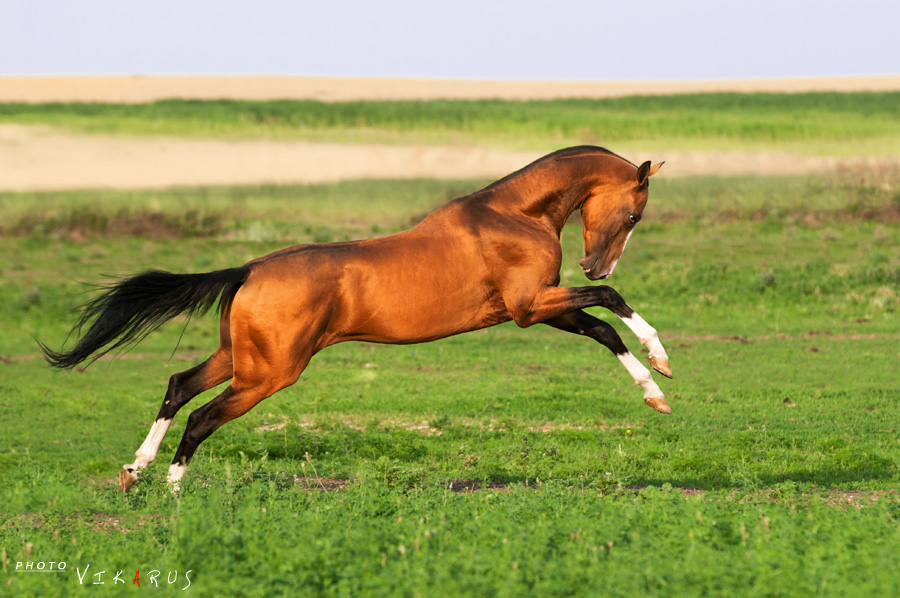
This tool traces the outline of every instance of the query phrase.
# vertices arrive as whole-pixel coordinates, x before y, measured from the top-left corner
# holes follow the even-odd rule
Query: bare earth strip
[[[467,145],[357,145],[296,141],[248,140],[243,141],[166,138],[137,138],[67,134],[47,127],[0,124],[0,191],[20,191],[98,188],[138,189],[177,186],[251,184],[314,184],[350,179],[376,178],[381,179],[436,178],[458,179],[497,178],[518,169],[536,159],[541,154]],[[879,169],[898,165],[898,157],[860,158],[815,157],[786,153],[744,152],[662,152],[651,155],[624,152],[631,161],[666,160],[666,176],[758,174],[762,175],[809,174],[847,168]]]
[[[85,77],[0,77],[0,102],[90,102],[137,103],[169,98],[266,100],[271,99],[309,99],[326,101],[379,100],[481,99],[506,99],[510,100],[619,97],[623,96],[718,92],[780,92],[793,93],[815,91],[900,91],[900,74],[879,76],[784,79],[681,81],[571,81],[477,80],[291,77],[287,76],[129,76]]]
[[[278,183],[321,183],[360,178],[496,178],[524,166],[540,154],[474,146],[361,145],[261,140],[246,141],[136,138],[72,135],[45,127],[0,125],[0,190],[13,191],[91,188],[148,188],[173,186]],[[629,95],[729,91],[770,91],[774,92],[900,90],[900,75],[869,77],[676,82],[507,81],[327,78],[260,76],[32,77],[0,78],[0,101],[48,102],[59,101],[143,102],[166,98],[313,99],[328,101],[458,98],[546,99],[568,97],[608,97]],[[809,174],[847,168],[877,169],[897,166],[899,158],[835,158],[759,152],[667,152],[645,155],[620,149],[631,161],[667,160],[666,176],[761,174]]]
[[[399,179],[408,178],[490,178],[516,170],[533,160],[537,155],[466,146],[364,145],[256,140],[239,141],[137,138],[68,135],[43,128],[0,124],[0,190],[14,191],[92,188],[150,188],[174,186],[248,184],[308,184],[367,178]]]

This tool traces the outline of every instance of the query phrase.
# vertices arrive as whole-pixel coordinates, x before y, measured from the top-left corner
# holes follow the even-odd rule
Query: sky
[[[900,0],[758,0],[750,1],[694,0],[589,1],[577,0],[455,0],[451,1],[233,0],[0,0],[0,75],[274,74],[278,75],[577,80],[681,80],[803,77],[900,73]]]

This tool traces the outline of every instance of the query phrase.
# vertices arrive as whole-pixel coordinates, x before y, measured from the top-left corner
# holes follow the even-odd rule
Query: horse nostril
[[[579,262],[580,267],[586,272],[591,270],[597,261],[589,256],[587,256],[582,259]]]

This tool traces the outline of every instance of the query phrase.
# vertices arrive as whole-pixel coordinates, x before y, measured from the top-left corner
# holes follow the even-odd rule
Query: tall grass
[[[747,94],[728,93],[617,98],[589,100],[511,101],[492,100],[339,102],[295,101],[170,100],[134,105],[61,103],[36,105],[16,103],[0,104],[0,122],[62,126],[90,133],[219,137],[253,137],[397,141],[470,141],[534,147],[548,143],[650,144],[674,149],[763,148],[793,149],[814,153],[882,153],[900,149],[900,92],[864,93]]]

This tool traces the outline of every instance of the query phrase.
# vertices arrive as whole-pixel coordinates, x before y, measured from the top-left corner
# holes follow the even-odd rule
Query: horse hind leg
[[[163,439],[178,410],[199,394],[231,378],[233,373],[231,350],[220,348],[206,361],[192,368],[170,376],[167,392],[154,422],[146,438],[135,454],[135,462],[124,465],[119,474],[118,481],[121,488],[126,491],[137,481],[140,471],[146,468],[156,458]]]
[[[267,273],[263,270],[259,281],[249,280],[237,294],[231,307],[230,326],[232,345],[233,378],[231,383],[220,395],[191,413],[168,474],[167,481],[172,491],[177,492],[186,468],[200,444],[225,423],[242,416],[264,399],[296,382],[315,353],[328,344],[323,341],[335,299],[326,293],[305,292],[292,286],[283,287],[277,273]]]
[[[200,444],[222,425],[245,414],[261,401],[278,391],[295,383],[309,362],[315,351],[315,344],[320,332],[302,336],[291,346],[278,346],[274,343],[258,345],[246,339],[255,335],[241,335],[242,342],[235,345],[233,358],[235,365],[234,377],[231,384],[217,397],[190,414],[183,436],[169,470],[167,481],[173,492],[177,492],[187,466]]]
[[[298,369],[285,375],[267,376],[260,381],[252,384],[245,384],[236,380],[217,397],[205,405],[192,412],[188,418],[187,426],[168,473],[167,481],[173,492],[178,492],[179,482],[183,476],[189,463],[200,444],[224,424],[243,415],[264,399],[295,382],[309,360],[308,357],[299,364]],[[261,379],[255,374],[252,379],[256,381]]]

